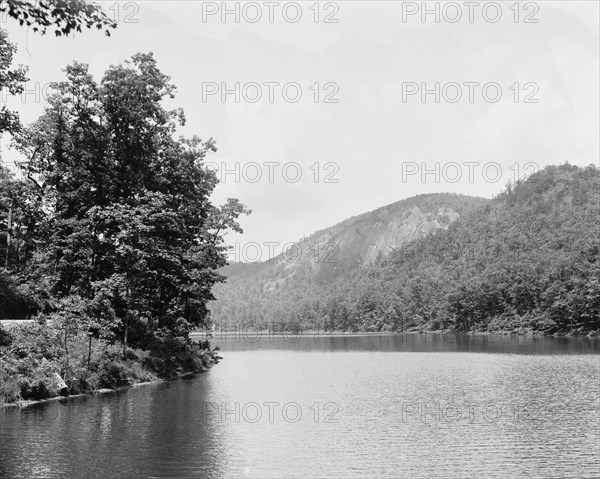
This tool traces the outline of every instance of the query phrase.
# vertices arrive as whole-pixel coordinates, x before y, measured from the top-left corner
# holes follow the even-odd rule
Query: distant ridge
[[[229,282],[214,289],[217,300],[210,305],[217,327],[240,323],[249,328],[276,328],[290,330],[381,331],[440,330],[526,332],[553,334],[598,334],[600,330],[600,171],[593,165],[583,168],[565,164],[547,167],[522,181],[510,185],[492,200],[447,194],[419,195],[346,220],[311,235],[299,242],[303,248],[330,243],[337,245],[335,261],[316,261],[308,254],[291,263],[280,255],[271,262],[229,266]]]
[[[486,204],[489,200],[458,194],[443,193],[439,194],[424,194],[402,200],[344,220],[332,226],[313,233],[297,242],[293,248],[267,261],[248,264],[234,263],[222,269],[222,273],[228,277],[227,284],[215,286],[214,292],[219,301],[210,304],[215,323],[242,321],[254,307],[262,309],[266,293],[279,291],[283,288],[305,289],[310,285],[328,284],[341,280],[364,265],[372,263],[386,256],[396,248],[400,248],[439,229],[446,229],[455,221],[470,210]]]

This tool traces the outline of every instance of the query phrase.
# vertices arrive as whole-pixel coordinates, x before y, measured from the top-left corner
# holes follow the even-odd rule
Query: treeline
[[[189,332],[208,327],[209,314],[205,303],[212,298],[211,287],[223,277],[216,271],[226,263],[222,233],[229,229],[239,230],[236,218],[247,210],[235,199],[218,208],[209,199],[218,179],[202,163],[208,151],[216,151],[215,140],[175,138],[176,129],[186,121],[182,110],[164,110],[162,102],[174,96],[175,88],[157,66],[152,54],[137,54],[123,64],[109,67],[99,83],[94,80],[85,64],[75,63],[65,68],[66,80],[53,84],[44,114],[31,126],[11,128],[15,147],[27,159],[19,180],[6,169],[0,167],[0,318],[34,317],[38,324],[18,331],[2,331],[0,350],[0,395],[8,400],[44,397],[56,392],[54,372],[66,380],[66,391],[73,392],[114,385],[131,378],[145,379],[150,375],[165,377],[184,371],[197,371],[212,363],[216,357],[206,344],[192,343]]]
[[[600,171],[594,166],[583,168],[568,165],[549,166],[528,179],[509,186],[496,198],[470,211],[450,225],[400,248],[349,275],[327,283],[310,282],[310,274],[267,290],[258,279],[246,281],[238,302],[249,307],[225,326],[238,322],[254,327],[292,330],[320,329],[342,331],[383,331],[438,330],[535,332],[584,334],[600,329]]]
[[[296,243],[288,252],[260,263],[231,263],[220,271],[228,278],[226,284],[216,285],[214,291],[217,301],[209,303],[213,320],[218,328],[233,328],[237,322],[251,325],[255,322],[265,328],[267,323],[280,322],[290,312],[299,311],[298,302],[303,302],[307,298],[320,298],[323,289],[344,281],[360,267],[368,263],[381,261],[393,247],[405,247],[439,228],[447,228],[450,223],[487,203],[487,199],[451,193],[417,195],[345,220],[337,224],[314,233]],[[311,324],[318,322],[317,317],[311,317]]]

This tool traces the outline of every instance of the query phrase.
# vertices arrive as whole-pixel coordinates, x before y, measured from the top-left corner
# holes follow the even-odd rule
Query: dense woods
[[[325,274],[300,274],[284,281],[274,281],[268,266],[238,265],[228,271],[231,284],[220,286],[217,293],[219,300],[212,308],[223,329],[239,327],[251,329],[362,331],[452,330],[562,333],[586,333],[600,329],[600,263],[599,259],[600,213],[600,171],[594,166],[582,168],[566,164],[548,167],[525,180],[510,185],[493,200],[478,202],[472,198],[472,206],[446,229],[441,228],[396,249],[389,254],[333,278]],[[426,204],[431,201],[431,195],[411,199]]]
[[[247,211],[236,199],[219,208],[209,198],[218,181],[214,173],[202,165],[206,154],[217,149],[214,140],[175,138],[176,129],[186,121],[182,110],[165,110],[163,101],[174,97],[175,88],[160,70],[151,54],[137,54],[121,65],[111,66],[98,83],[89,74],[87,64],[75,63],[65,68],[66,80],[53,84],[44,114],[33,124],[22,128],[17,122],[10,122],[14,145],[26,159],[19,180],[7,168],[0,168],[0,318],[36,318],[36,324],[15,330],[2,331],[0,370],[3,397],[8,400],[45,397],[57,392],[53,374],[59,371],[67,386],[58,388],[71,392],[114,386],[120,382],[201,370],[217,359],[207,344],[192,343],[189,332],[207,327],[209,313],[205,304],[212,298],[211,287],[223,278],[216,270],[226,264],[222,234],[229,229],[240,230],[235,218]]]

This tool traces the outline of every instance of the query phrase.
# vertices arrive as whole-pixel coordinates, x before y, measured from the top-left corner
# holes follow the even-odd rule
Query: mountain
[[[486,199],[454,194],[427,194],[409,198],[345,220],[333,226],[314,233],[296,243],[281,254],[262,263],[233,263],[223,269],[222,273],[228,278],[226,284],[218,285],[213,289],[217,301],[211,304],[213,322],[220,326],[230,327],[237,323],[256,323],[266,328],[269,323],[280,321],[279,309],[283,306],[282,295],[290,300],[296,297],[300,300],[307,294],[317,295],[319,290],[343,281],[360,268],[379,261],[395,249],[401,249],[413,242],[437,230],[444,230],[469,211],[488,203]]]
[[[583,334],[600,330],[600,171],[594,165],[584,169],[566,164],[548,167],[532,176],[527,181],[508,186],[504,192],[485,205],[454,222],[447,230],[435,232],[415,242],[409,251],[395,251],[379,264],[363,268],[339,290],[326,292],[327,304],[316,311],[329,329],[388,330],[433,330],[442,329]]]
[[[303,256],[295,262],[286,262],[282,255],[269,263],[230,266],[229,283],[218,286],[212,308],[214,322],[220,327],[241,323],[245,328],[300,329],[319,329],[344,331],[465,330],[588,334],[600,330],[600,170],[592,165],[585,168],[565,164],[545,168],[527,179],[507,186],[501,194],[491,200],[454,195],[420,195],[348,220],[310,236],[299,243],[304,248],[316,242],[329,242],[339,246],[337,260],[331,263],[311,261]]]

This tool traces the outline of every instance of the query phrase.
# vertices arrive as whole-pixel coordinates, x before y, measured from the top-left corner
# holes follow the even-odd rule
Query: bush
[[[17,374],[17,370],[13,362],[2,353],[0,356],[0,402],[13,402],[20,399],[20,388],[16,380]],[[3,351],[3,347],[0,351]]]
[[[21,285],[8,273],[3,268],[0,272],[0,289],[3,293],[0,297],[0,319],[23,319],[35,314],[40,308],[34,298],[28,294],[27,288]]]
[[[81,394],[100,388],[100,376],[97,371],[89,370],[83,366],[78,366],[80,367],[73,368],[71,378],[66,381],[68,388],[68,394]]]
[[[0,347],[5,347],[9,346],[13,343],[13,339],[14,339],[10,332],[0,326]]]
[[[115,388],[119,386],[122,380],[128,377],[126,371],[125,365],[117,361],[107,361],[103,366],[99,375],[100,386],[104,388]]]
[[[50,382],[45,378],[33,378],[21,377],[18,382],[20,389],[20,395],[23,400],[39,400],[53,397],[57,395],[59,391],[53,391]]]
[[[48,364],[39,366],[27,375],[22,375],[17,379],[20,389],[20,395],[23,400],[39,400],[59,396],[60,390],[55,377],[52,365]]]
[[[17,358],[34,358],[40,360],[43,358],[50,360],[56,359],[62,356],[62,344],[57,330],[44,324],[36,322],[36,323],[19,326],[12,329],[10,333],[13,338],[8,353]]]
[[[558,326],[555,321],[548,317],[542,317],[537,319],[536,324],[537,329],[541,332],[545,334],[552,334],[558,330]]]
[[[99,386],[105,388],[115,388],[124,385],[127,381],[137,382],[154,381],[156,377],[137,362],[118,360],[108,360],[102,363],[98,376]]]
[[[210,351],[210,344],[206,342],[200,345],[190,340],[166,334],[152,344],[150,350],[126,348],[124,360],[122,345],[93,337],[91,345],[86,331],[73,330],[67,339],[68,358],[64,346],[64,331],[54,323],[39,321],[32,324],[17,327],[10,331],[7,345],[0,348],[0,401],[13,402],[22,399],[40,400],[63,394],[79,394],[102,388],[115,388],[131,383],[153,381],[159,378],[169,378],[183,372],[199,372],[217,362],[216,352]],[[61,390],[56,378],[57,372],[68,386]]]
[[[0,402],[8,403],[17,401],[21,399],[21,389],[16,379],[14,378],[3,378],[0,384]]]

